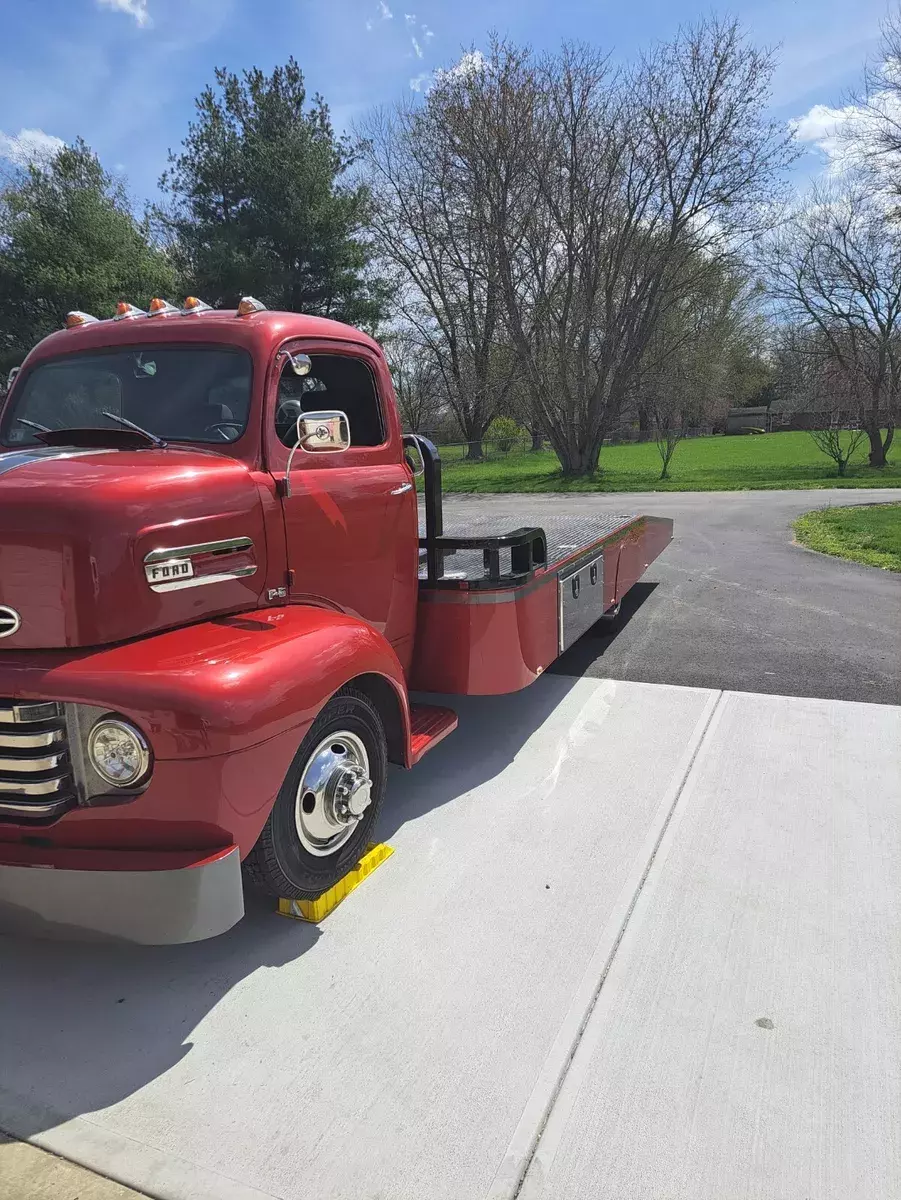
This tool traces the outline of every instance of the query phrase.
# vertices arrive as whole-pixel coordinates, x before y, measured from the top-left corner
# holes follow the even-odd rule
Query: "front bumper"
[[[217,851],[161,853],[72,851],[42,856],[43,861],[35,863],[33,850],[29,862],[11,846],[0,847],[0,931],[62,939],[120,941],[144,944],[177,944],[203,940],[227,931],[243,917],[244,909],[239,849],[234,844]]]

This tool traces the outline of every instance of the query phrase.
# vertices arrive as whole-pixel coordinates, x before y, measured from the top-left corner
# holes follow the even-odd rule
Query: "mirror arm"
[[[300,444],[299,442],[294,445],[290,451],[288,458],[282,492],[283,496],[288,497],[292,496],[290,477],[290,472],[294,456]]]

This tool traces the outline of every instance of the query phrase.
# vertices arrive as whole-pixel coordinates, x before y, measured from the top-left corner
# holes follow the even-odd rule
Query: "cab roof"
[[[321,317],[287,312],[266,310],[240,316],[233,310],[209,310],[187,315],[177,314],[103,320],[72,328],[61,329],[45,338],[30,351],[22,366],[48,358],[84,351],[145,344],[178,343],[210,343],[240,347],[250,351],[257,358],[266,357],[286,339],[301,338],[332,340],[361,345],[380,353],[378,343],[364,332],[346,324]]]

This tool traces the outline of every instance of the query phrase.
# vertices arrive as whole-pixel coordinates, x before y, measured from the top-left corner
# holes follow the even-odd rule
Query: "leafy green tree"
[[[180,270],[196,292],[210,303],[234,305],[241,293],[251,293],[270,307],[329,316],[372,327],[382,315],[386,300],[386,286],[370,274],[370,247],[362,232],[368,220],[369,192],[346,177],[356,155],[351,143],[335,135],[326,103],[317,95],[308,107],[303,73],[293,58],[267,76],[257,67],[239,76],[218,68],[214,86],[207,86],[196,101],[197,119],[191,123],[180,153],[170,155],[170,166],[159,182],[170,203],[157,214],[170,234]]]
[[[36,342],[62,325],[66,313],[76,308],[100,316],[111,316],[120,298],[145,307],[153,295],[170,295],[176,279],[169,259],[150,242],[148,226],[133,217],[123,183],[109,175],[89,147],[80,139],[58,152],[47,164],[28,166],[0,191],[0,371],[18,364]]]

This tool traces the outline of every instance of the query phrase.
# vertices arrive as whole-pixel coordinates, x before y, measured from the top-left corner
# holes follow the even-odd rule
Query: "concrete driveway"
[[[445,501],[445,525],[448,533],[466,525],[467,513],[492,511],[503,529],[541,523],[543,513],[643,512],[674,518],[675,540],[624,604],[625,618],[616,637],[587,636],[553,666],[556,673],[741,690],[766,693],[889,703],[901,701],[901,576],[810,552],[792,543],[791,521],[809,508],[901,500],[901,489],[834,489],[825,491],[560,495],[448,496]]]
[[[733,495],[449,500],[450,520],[464,520],[469,504],[496,504],[499,524],[541,523],[541,512],[629,508],[675,516],[679,532],[617,637],[575,648],[559,667],[516,696],[447,698],[460,711],[460,729],[412,772],[393,771],[378,833],[396,852],[318,928],[286,920],[252,898],[244,921],[224,936],[199,945],[158,948],[60,944],[0,937],[0,1128],[160,1200],[800,1200],[885,1200],[901,1196],[901,1060],[898,1053],[901,899],[901,708],[885,702],[897,695],[901,580],[812,555],[789,545],[789,519],[829,496],[819,493]],[[726,682],[699,688],[652,681],[669,676]],[[797,697],[852,692],[884,703]],[[872,501],[886,494],[840,492],[838,502]],[[0,1197],[23,1200],[0,1175]]]
[[[162,1200],[643,1200],[884,1200],[901,1195],[901,1061],[898,1054],[901,898],[901,708],[547,675],[518,696],[460,700],[461,728],[411,773],[394,772],[380,833],[396,853],[318,928],[288,921],[257,903],[237,928],[209,943],[168,948],[65,945],[0,938],[0,1127]]]

